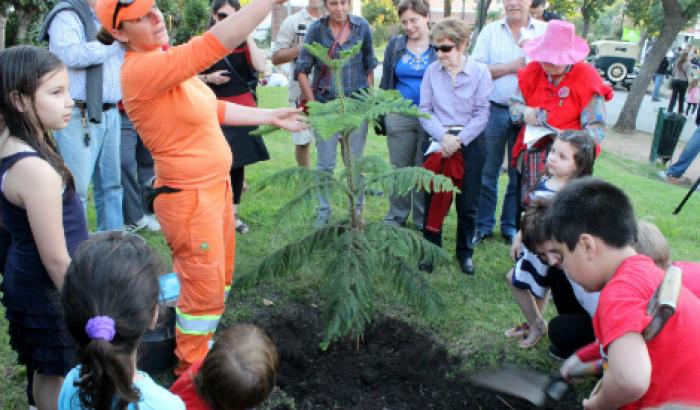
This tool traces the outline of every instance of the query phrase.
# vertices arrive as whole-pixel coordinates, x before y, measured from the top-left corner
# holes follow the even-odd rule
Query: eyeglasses
[[[450,52],[457,46],[453,45],[450,45],[444,44],[446,45],[431,45],[432,48],[437,52],[449,53]]]
[[[118,0],[115,6],[115,11],[114,9],[112,24],[112,28],[116,28],[116,22],[117,16],[119,12],[122,8],[125,8],[131,5],[136,1],[134,0]]]
[[[215,13],[215,14],[219,20],[221,20],[225,19],[229,16],[227,13],[219,12]]]

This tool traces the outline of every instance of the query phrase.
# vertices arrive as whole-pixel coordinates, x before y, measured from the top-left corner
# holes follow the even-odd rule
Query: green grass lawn
[[[442,293],[447,309],[436,317],[423,318],[397,303],[387,287],[376,304],[381,311],[434,331],[437,339],[445,342],[453,353],[463,356],[467,372],[506,362],[529,366],[544,371],[553,370],[558,364],[546,355],[547,341],[543,340],[535,349],[523,350],[502,335],[504,330],[522,319],[503,279],[511,264],[506,245],[498,241],[487,241],[478,247],[474,256],[477,272],[472,278],[463,275],[455,261],[438,266],[428,281]],[[246,176],[252,191],[245,194],[239,213],[251,226],[251,232],[237,237],[236,274],[248,272],[263,258],[282,245],[309,232],[313,214],[311,206],[307,218],[301,219],[277,214],[277,210],[293,194],[284,188],[255,191],[260,181],[275,171],[295,165],[293,148],[289,134],[280,132],[265,138],[272,160],[249,167]],[[632,198],[638,216],[657,224],[670,242],[675,260],[700,260],[697,244],[700,240],[700,204],[698,195],[692,198],[679,216],[670,215],[685,193],[685,189],[659,182],[654,176],[656,171],[649,166],[604,153],[596,165],[595,174],[622,187]],[[316,282],[318,274],[310,268],[289,280],[285,279],[267,283],[254,289],[239,290],[235,286],[223,319],[226,324],[250,318],[255,310],[263,308],[263,298],[271,300],[278,306],[293,301],[322,304]],[[24,369],[16,366],[14,354],[9,347],[5,317],[0,319],[0,370],[5,381],[0,398],[0,408],[26,408],[24,397]],[[260,88],[259,93],[264,106],[286,106],[286,88]],[[387,197],[368,197],[366,215],[368,220],[381,220],[387,209]],[[444,247],[454,254],[455,214],[452,210],[446,221]],[[365,152],[387,156],[385,138],[370,135]],[[147,239],[168,259],[169,253],[161,235],[147,234]],[[503,190],[506,180],[503,176],[500,182]],[[90,215],[92,225],[94,229],[94,215]],[[552,315],[554,309],[550,308],[547,314]]]

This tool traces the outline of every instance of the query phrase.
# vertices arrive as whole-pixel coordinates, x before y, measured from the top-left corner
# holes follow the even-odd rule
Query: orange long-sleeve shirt
[[[137,131],[154,158],[155,172],[160,184],[186,189],[205,186],[224,180],[228,177],[232,161],[231,151],[223,135],[219,124],[223,119],[224,103],[218,101],[213,93],[196,75],[230,53],[215,36],[208,32],[202,36],[196,37],[185,44],[170,48],[166,51],[158,50],[147,52],[127,51],[121,73],[121,78],[124,106]]]

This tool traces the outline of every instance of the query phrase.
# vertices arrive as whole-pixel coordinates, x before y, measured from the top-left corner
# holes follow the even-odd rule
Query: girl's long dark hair
[[[59,154],[53,137],[41,122],[36,110],[35,95],[43,77],[48,74],[53,73],[66,67],[61,60],[48,50],[32,46],[15,46],[0,52],[0,110],[10,135],[24,142],[41,155],[61,176],[65,185],[72,189],[73,185],[72,175]],[[13,96],[18,94],[28,97],[32,102],[31,111],[39,124],[35,124],[28,111],[22,112],[13,100]]]
[[[79,390],[78,396],[82,407],[88,409],[126,409],[128,405],[139,401],[140,393],[132,384],[134,372],[133,356],[141,338],[153,320],[159,293],[158,274],[162,272],[161,261],[155,252],[139,237],[118,232],[94,234],[78,248],[67,271],[61,298],[66,324],[78,347],[78,360],[81,367],[79,380],[75,383]],[[97,316],[108,316],[114,320],[116,332],[112,341],[101,339],[91,339],[86,332],[86,322]]]

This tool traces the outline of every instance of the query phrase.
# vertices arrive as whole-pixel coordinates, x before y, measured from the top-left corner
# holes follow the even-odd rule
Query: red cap
[[[137,19],[146,15],[153,7],[155,0],[135,0],[130,4],[124,4],[120,6],[115,20],[114,14],[120,0],[98,0],[95,9],[96,14],[103,28],[109,32],[120,25],[124,21]],[[112,24],[114,20],[114,27]]]

